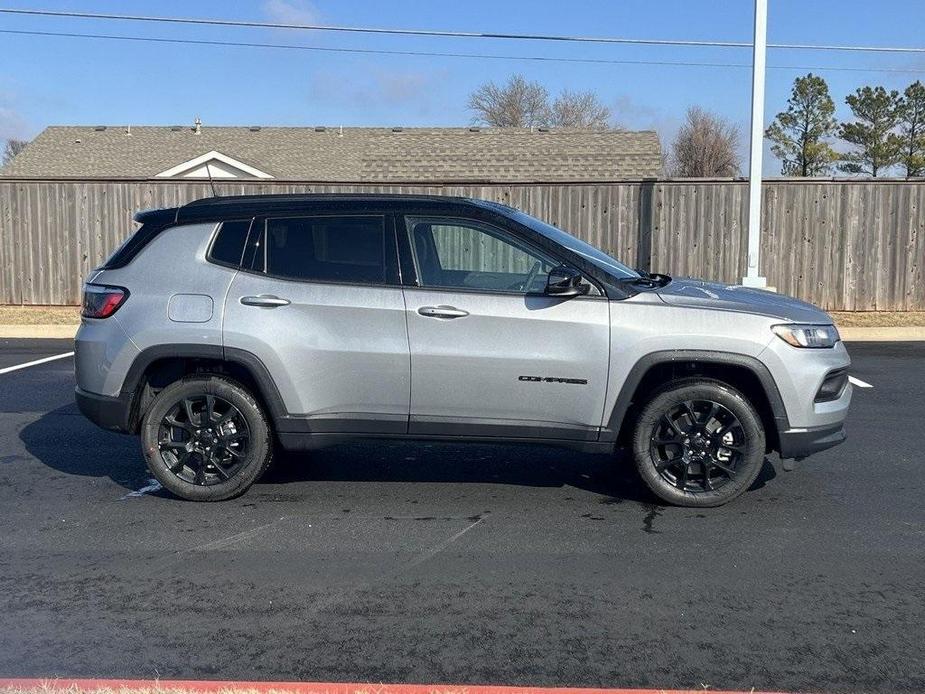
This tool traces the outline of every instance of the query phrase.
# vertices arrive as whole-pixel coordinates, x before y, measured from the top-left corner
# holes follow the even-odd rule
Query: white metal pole
[[[766,278],[759,276],[760,235],[761,221],[761,196],[764,120],[765,75],[766,69],[767,0],[755,0],[753,56],[752,95],[750,156],[747,272],[742,281],[743,285],[754,287],[767,287]]]

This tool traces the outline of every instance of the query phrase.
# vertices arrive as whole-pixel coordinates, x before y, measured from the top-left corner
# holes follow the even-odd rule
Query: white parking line
[[[853,376],[849,376],[849,382],[856,386],[863,388],[873,388],[874,386]]]
[[[70,357],[74,355],[74,351],[65,353],[44,358],[13,366],[7,367],[0,369],[0,375],[38,365],[56,360]]]

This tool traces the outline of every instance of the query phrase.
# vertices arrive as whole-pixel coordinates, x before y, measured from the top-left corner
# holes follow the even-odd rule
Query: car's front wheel
[[[241,384],[219,376],[198,376],[187,378],[169,385],[157,394],[142,420],[141,433],[144,457],[152,474],[162,486],[181,498],[199,501],[218,501],[235,497],[247,490],[268,469],[272,455],[272,439],[267,419],[255,398]]]
[[[746,397],[732,386],[710,379],[686,379],[668,384],[654,394],[643,407],[637,420],[633,440],[634,460],[640,476],[653,493],[669,503],[693,507],[719,506],[737,497],[751,486],[763,466],[765,451],[765,433],[760,416]]]

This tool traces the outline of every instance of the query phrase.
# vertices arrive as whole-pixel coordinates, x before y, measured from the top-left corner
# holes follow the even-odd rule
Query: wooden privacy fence
[[[691,276],[737,283],[746,270],[747,183],[729,180],[668,180],[580,184],[536,183],[514,184],[391,184],[386,185],[240,181],[216,183],[219,194],[310,192],[420,193],[479,197],[513,205],[587,240],[631,265],[678,276]],[[778,180],[764,182],[761,272],[778,290],[833,310],[925,310],[925,181]],[[32,180],[0,178],[0,304],[79,304],[82,278],[97,265],[135,228],[131,215],[138,209],[178,205],[211,194],[208,183],[169,180]]]

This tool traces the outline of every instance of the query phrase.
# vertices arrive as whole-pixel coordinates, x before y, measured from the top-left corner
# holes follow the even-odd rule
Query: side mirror
[[[547,278],[546,295],[561,297],[572,297],[587,294],[589,290],[588,284],[582,284],[582,274],[577,270],[565,265],[559,265],[550,271]]]

